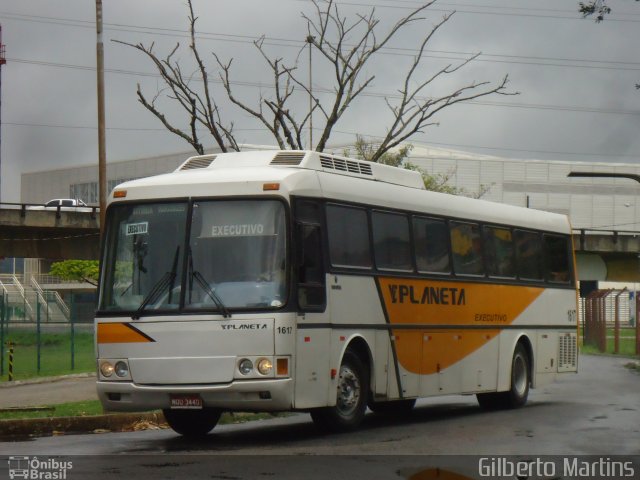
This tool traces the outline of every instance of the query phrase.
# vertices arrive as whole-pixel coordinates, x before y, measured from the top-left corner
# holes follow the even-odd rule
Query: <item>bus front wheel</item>
[[[170,427],[177,433],[186,437],[202,437],[208,434],[217,424],[221,415],[221,410],[212,408],[205,408],[201,410],[178,410],[164,409],[163,412],[165,418]]]
[[[353,352],[349,350],[344,355],[340,368],[337,384],[336,406],[313,409],[310,413],[315,424],[322,429],[334,432],[342,432],[356,429],[363,420],[367,404],[369,385],[367,369],[360,358]]]
[[[528,353],[522,343],[518,343],[515,349],[511,365],[511,386],[509,391],[503,392],[482,393],[476,394],[478,402],[482,408],[489,409],[509,409],[521,407],[527,403],[531,380],[531,365]]]

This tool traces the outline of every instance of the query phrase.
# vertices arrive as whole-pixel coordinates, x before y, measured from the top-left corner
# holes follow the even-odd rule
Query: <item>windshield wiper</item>
[[[231,314],[227,307],[224,304],[221,299],[209,285],[208,283],[201,273],[197,271],[192,271],[191,275],[198,283],[201,287],[208,295],[213,301],[219,310],[223,315],[224,318],[231,318]]]
[[[131,317],[134,321],[140,319],[142,313],[149,304],[157,300],[161,293],[169,286],[171,292],[176,276],[177,265],[179,254],[180,246],[177,246],[173,262],[172,270],[165,273],[156,283],[151,290],[146,296],[136,311]]]
[[[222,313],[224,318],[231,318],[231,314],[221,299],[209,285],[205,277],[198,271],[194,270],[193,263],[192,249],[189,245],[188,250],[188,270],[190,275],[189,284],[189,303],[191,303],[191,296],[193,292],[193,279],[196,279],[198,283],[205,292],[211,298],[218,309]]]

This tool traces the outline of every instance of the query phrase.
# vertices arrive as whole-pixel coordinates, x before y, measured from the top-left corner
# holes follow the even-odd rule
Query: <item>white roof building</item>
[[[433,147],[419,146],[412,149],[410,161],[429,173],[448,176],[450,185],[462,189],[470,195],[489,188],[482,198],[486,200],[550,211],[569,215],[574,228],[597,229],[626,231],[640,231],[640,206],[639,202],[640,184],[628,179],[610,178],[567,178],[571,171],[640,174],[640,165],[636,164],[509,159]],[[42,203],[52,198],[80,198],[89,204],[97,204],[97,164],[21,174],[21,202],[26,203]],[[108,189],[124,181],[173,171],[194,153],[184,152],[168,155],[107,163]],[[274,148],[251,146],[250,150]],[[343,154],[341,148],[330,153]]]

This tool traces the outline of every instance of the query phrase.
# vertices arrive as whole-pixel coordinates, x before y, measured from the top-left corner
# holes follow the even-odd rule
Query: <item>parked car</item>
[[[31,210],[50,210],[71,211],[90,212],[94,209],[88,206],[85,202],[80,199],[52,199],[47,202],[42,206],[32,206],[28,208]]]

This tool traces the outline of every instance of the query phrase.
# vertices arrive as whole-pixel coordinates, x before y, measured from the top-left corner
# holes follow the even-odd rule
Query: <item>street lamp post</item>
[[[309,148],[313,151],[313,106],[312,67],[312,48],[315,37],[310,35],[306,38],[309,48]]]
[[[627,173],[592,172],[575,172],[569,172],[568,177],[580,177],[603,178],[624,178],[633,180],[640,183],[640,175]],[[636,318],[636,333],[635,340],[636,354],[640,354],[640,326],[638,323],[640,316],[640,301],[638,301],[638,296],[639,292],[636,292],[635,304]],[[618,336],[616,333],[616,341]]]
[[[640,183],[640,175],[634,174],[620,173],[598,172],[579,172],[573,171],[566,176],[571,177],[579,177],[602,178],[625,178],[634,180]]]

